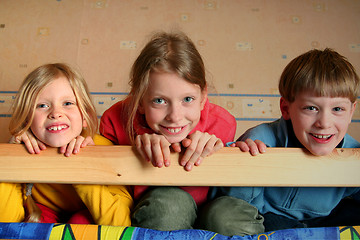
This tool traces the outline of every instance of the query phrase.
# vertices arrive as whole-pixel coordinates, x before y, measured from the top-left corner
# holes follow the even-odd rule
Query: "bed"
[[[207,186],[347,186],[356,187],[360,186],[360,175],[358,171],[360,167],[360,149],[335,149],[333,153],[325,157],[319,157],[313,156],[302,149],[277,148],[268,149],[267,153],[254,157],[246,153],[242,153],[236,148],[225,148],[205,160],[201,167],[194,168],[191,173],[185,171],[181,166],[174,164],[167,168],[158,169],[143,163],[130,146],[94,146],[83,149],[79,155],[70,157],[63,161],[59,161],[59,157],[63,157],[54,149],[48,149],[39,155],[29,155],[22,145],[8,144],[0,144],[0,182],[18,182],[22,183],[31,182],[62,183],[66,184],[77,183],[88,184],[165,185],[176,186],[180,184],[184,185]],[[280,230],[251,236],[239,236],[227,237],[213,232],[200,230],[159,231],[134,227],[120,227],[96,225],[58,224],[34,223],[0,223],[0,239],[130,239],[134,240],[147,239],[219,239],[260,240],[283,239],[290,240],[347,239],[360,240],[360,226],[347,226],[316,228],[304,228]],[[171,157],[172,164],[177,162],[180,155],[174,152]],[[322,167],[327,171],[317,171]]]

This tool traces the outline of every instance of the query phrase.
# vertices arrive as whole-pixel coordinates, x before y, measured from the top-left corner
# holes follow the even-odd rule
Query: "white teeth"
[[[314,137],[321,139],[325,139],[330,137],[333,135],[319,135],[313,134]]]
[[[48,128],[48,130],[53,131],[51,130],[55,131],[58,131],[59,129],[59,131],[66,128],[66,126],[64,125],[60,126],[56,126]]]
[[[182,128],[172,128],[167,130],[172,133],[176,133],[180,132]]]

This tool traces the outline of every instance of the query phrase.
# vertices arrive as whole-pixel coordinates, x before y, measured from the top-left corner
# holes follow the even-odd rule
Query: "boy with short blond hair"
[[[276,121],[259,125],[246,131],[237,141],[243,141],[247,139],[260,140],[268,147],[294,147],[305,148],[315,155],[326,155],[330,153],[336,148],[360,148],[360,143],[346,133],[354,112],[359,94],[360,80],[354,68],[345,57],[331,49],[322,50],[312,50],[305,53],[292,60],[285,68],[280,78],[279,89],[281,95],[280,106],[282,117]],[[338,225],[355,225],[360,224],[360,188],[340,187],[319,188],[309,187],[220,187],[211,189],[210,197],[224,196],[242,199],[255,206],[264,217],[265,231],[299,227]],[[342,204],[342,208],[334,210],[345,197],[347,202],[351,197],[351,205]],[[239,146],[241,142],[236,142],[235,146]]]

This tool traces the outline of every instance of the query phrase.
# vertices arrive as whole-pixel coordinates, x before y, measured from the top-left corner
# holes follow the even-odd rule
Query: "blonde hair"
[[[33,120],[37,99],[41,90],[54,80],[63,75],[67,78],[74,93],[77,103],[79,109],[83,118],[87,124],[87,129],[82,134],[86,136],[93,136],[97,130],[97,118],[96,111],[91,99],[87,84],[82,76],[76,71],[66,64],[62,63],[55,63],[53,64],[48,64],[40,66],[31,72],[24,80],[20,87],[13,106],[13,113],[10,121],[9,128],[10,133],[15,136],[18,136],[27,131],[30,127]]]
[[[129,95],[126,99],[129,103],[127,106],[129,115],[126,125],[127,132],[130,140],[133,142],[136,134],[133,124],[140,103],[149,85],[149,76],[151,72],[160,72],[175,73],[186,81],[190,83],[198,85],[202,91],[206,88],[205,66],[201,57],[193,42],[182,32],[172,33],[160,32],[153,35],[151,39],[142,50],[140,54],[135,61],[131,70],[129,84],[131,88]]]
[[[293,102],[298,94],[304,91],[311,91],[318,96],[341,97],[349,98],[352,103],[354,103],[359,95],[359,86],[360,88],[359,78],[354,68],[346,58],[332,49],[327,48],[323,50],[311,50],[293,59],[285,68],[280,78],[279,85],[279,90],[282,97],[289,102]]]
[[[86,83],[82,76],[77,72],[64,63],[55,63],[43,65],[35,69],[26,77],[21,85],[13,106],[13,114],[9,126],[10,133],[15,136],[18,136],[27,131],[30,127],[33,120],[37,100],[40,93],[44,88],[54,80],[61,76],[65,76],[67,78],[74,93],[80,113],[87,124],[87,130],[81,134],[92,136],[97,132],[97,117],[95,108],[91,100],[89,91]],[[31,195],[31,191],[33,184],[29,183],[25,185],[25,195],[26,195],[25,205],[27,216],[25,222],[40,222],[41,214],[41,210],[35,203]]]

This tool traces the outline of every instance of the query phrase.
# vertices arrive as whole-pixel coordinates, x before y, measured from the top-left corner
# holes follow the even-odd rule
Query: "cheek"
[[[199,107],[191,109],[192,110],[186,111],[187,115],[187,118],[191,120],[194,124],[197,124],[200,120],[201,114],[201,110],[200,105]]]
[[[33,128],[36,129],[40,127],[39,125],[42,123],[42,118],[40,114],[35,114],[32,121],[30,128],[33,130]]]
[[[163,116],[163,112],[158,109],[147,109],[144,114],[145,114],[145,116],[146,120],[149,125],[162,121],[164,117]]]

